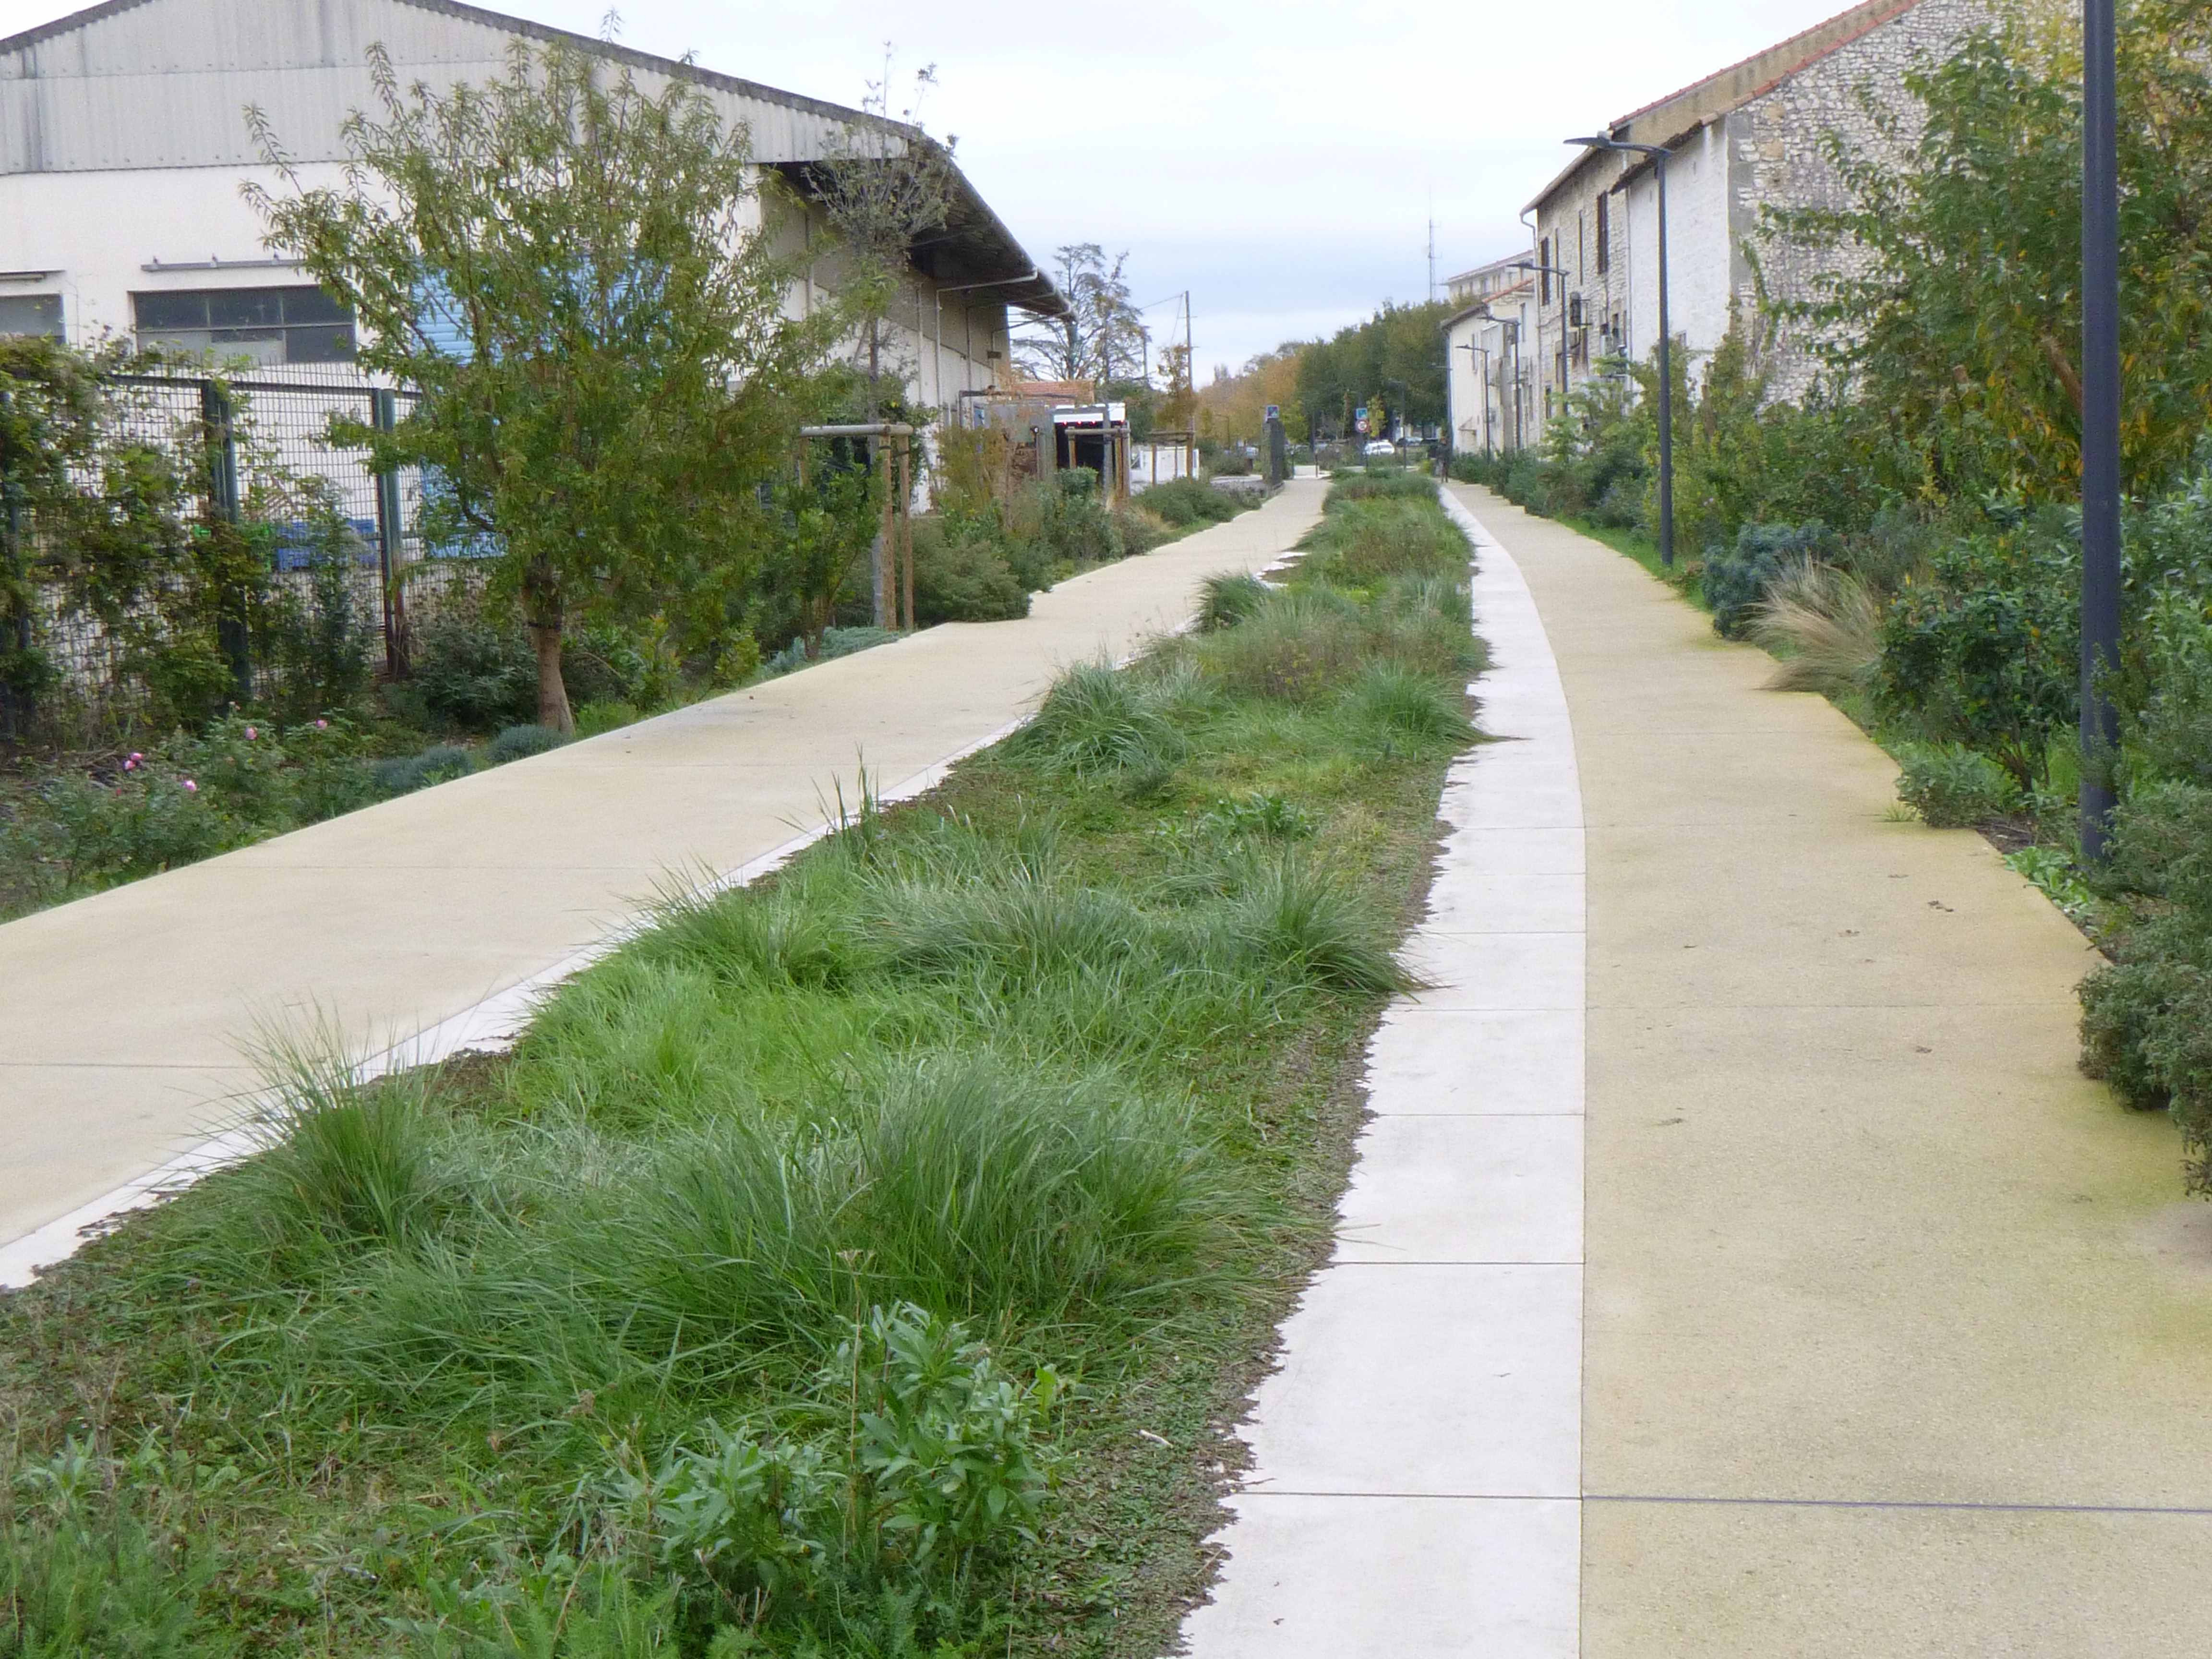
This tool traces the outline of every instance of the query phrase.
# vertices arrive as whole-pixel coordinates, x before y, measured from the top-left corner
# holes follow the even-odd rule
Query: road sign
[[[1265,420],[1271,422],[1279,421],[1280,417],[1280,406],[1273,404],[1266,404]]]
[[[1358,406],[1355,410],[1356,430],[1363,435],[1369,432],[1370,427],[1369,421],[1370,412],[1367,406]]]

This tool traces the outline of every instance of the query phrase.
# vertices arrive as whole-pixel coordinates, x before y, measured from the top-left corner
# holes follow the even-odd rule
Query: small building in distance
[[[1918,107],[1904,79],[1917,60],[1940,60],[1990,17],[1983,0],[1863,0],[1835,17],[1605,125],[1605,136],[1667,149],[1671,329],[1686,345],[1694,380],[1739,314],[1754,314],[1759,275],[1776,299],[1808,297],[1819,274],[1802,252],[1779,245],[1762,230],[1767,210],[1840,205],[1845,192],[1823,145],[1831,132],[1866,154],[1917,137]],[[1610,356],[1646,359],[1657,343],[1657,185],[1653,161],[1640,155],[1583,149],[1528,205],[1536,226],[1536,263],[1565,273],[1536,275],[1534,360],[1540,404],[1537,428]],[[1786,400],[1802,395],[1816,370],[1809,341],[1780,331],[1768,342],[1769,396]],[[1898,119],[1896,139],[1885,139],[1869,106]]]
[[[1534,283],[1526,252],[1508,255],[1449,278],[1446,294],[1458,307],[1445,321],[1447,425],[1451,449],[1458,453],[1498,453],[1541,441],[1531,416],[1535,367],[1524,349],[1531,337]]]

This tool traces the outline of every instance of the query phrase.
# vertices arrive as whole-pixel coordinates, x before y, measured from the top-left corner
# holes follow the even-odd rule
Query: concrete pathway
[[[2130,1115],[2075,1071],[2075,984],[2094,962],[2080,935],[1978,837],[1890,819],[1894,766],[1824,701],[1761,690],[1767,659],[1715,639],[1705,619],[1613,550],[1474,489],[1455,489],[1523,574],[1556,664],[1566,714],[1554,721],[1508,682],[1485,715],[1493,730],[1571,731],[1586,860],[1586,1175],[1577,1251],[1559,1242],[1573,1215],[1563,1176],[1519,1178],[1487,1147],[1396,1152],[1423,1096],[1470,1120],[1559,1088],[1560,1061],[1441,1041],[1413,1070],[1396,1009],[1373,1055],[1376,1111],[1346,1210],[1347,1244],[1291,1322],[1285,1369],[1262,1390],[1253,1433],[1261,1468],[1238,1511],[1219,1598],[1188,1626],[1200,1659],[1245,1654],[1852,1659],[2197,1656],[2212,1626],[2212,1585],[2196,1565],[2212,1539],[2212,1210],[2179,1199],[2179,1146],[2164,1119]],[[1577,1503],[1553,1504],[1559,1316],[1538,1301],[1337,1290],[1346,1275],[1444,1273],[1443,1267],[1352,1266],[1356,1238],[1427,1225],[1445,1194],[1447,1228],[1422,1235],[1424,1261],[1490,1255],[1500,1233],[1583,1264]],[[1484,914],[1498,931],[1486,964],[1423,938],[1416,949],[1477,984],[1542,983],[1545,953],[1511,935],[1512,905],[1545,902],[1520,849],[1474,874],[1481,830],[1455,830],[1429,929]],[[1284,1489],[1318,1466],[1336,1497],[1291,1500]],[[1487,577],[1477,627],[1513,641]],[[1304,1380],[1334,1369],[1344,1394],[1322,1402]]]
[[[1026,621],[945,627],[0,927],[0,1285],[72,1249],[77,1224],[133,1198],[133,1187],[192,1147],[254,1080],[238,1048],[258,1026],[330,1017],[351,1037],[425,1056],[511,1030],[538,988],[570,971],[629,922],[671,874],[728,879],[758,872],[820,823],[840,785],[850,803],[861,766],[887,793],[912,793],[1021,718],[1060,668],[1182,624],[1206,575],[1259,568],[1278,558],[1316,518],[1326,485],[1296,483],[1261,509],[1130,561],[1080,575],[1038,597]]]
[[[1583,1109],[1584,849],[1573,731],[1546,632],[1518,568],[1447,497],[1478,545],[1474,602],[1492,665],[1476,684],[1485,731],[1504,740],[1476,747],[1452,766],[1438,812],[1449,826],[1424,921],[1401,954],[1432,988],[1393,1002],[1370,1047],[1366,1079],[1370,1112],[1341,1212],[1338,1248],[1285,1328],[1282,1365],[1261,1387],[1247,1430],[1254,1464],[1221,1541],[1231,1553],[1213,1601],[1194,1613],[1184,1632],[1194,1659],[1506,1659],[1575,1651],[1579,1541]]]

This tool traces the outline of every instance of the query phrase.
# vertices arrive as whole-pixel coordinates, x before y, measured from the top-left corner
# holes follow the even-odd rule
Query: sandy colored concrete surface
[[[1455,489],[1524,571],[1550,638],[1571,713],[1588,827],[1583,1651],[1590,1659],[2176,1655],[2204,1650],[2212,1586],[2191,1564],[2212,1545],[2212,1231],[2181,1199],[2178,1141],[2164,1120],[2130,1115],[2075,1070],[2075,986],[2095,960],[2075,930],[1976,836],[1889,821],[1894,767],[1821,699],[1763,691],[1764,654],[1715,640],[1707,619],[1612,550],[1474,489]]]
[[[1205,576],[1260,568],[1279,558],[1317,516],[1325,485],[1296,482],[1265,507],[1141,556],[1076,577],[1038,598],[1025,621],[948,626],[0,927],[0,1248],[163,1164],[231,1109],[222,1102],[246,1083],[238,1046],[258,1027],[331,1016],[349,1036],[382,1044],[439,1024],[590,947],[634,917],[672,872],[732,872],[819,823],[840,783],[849,803],[861,768],[886,787],[916,775],[1018,719],[1066,665],[1128,649],[1187,619]]]

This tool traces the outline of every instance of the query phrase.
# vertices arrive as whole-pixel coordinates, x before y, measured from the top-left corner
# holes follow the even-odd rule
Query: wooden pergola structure
[[[904,422],[862,422],[806,426],[799,430],[800,440],[858,438],[874,441],[872,464],[882,466],[885,487],[882,526],[872,553],[872,617],[876,626],[908,633],[915,629],[912,525],[912,442],[916,428]],[[806,477],[806,449],[803,442],[799,455],[799,475],[802,484]]]

